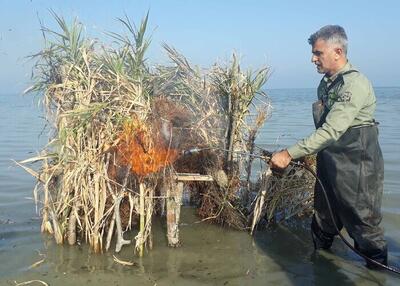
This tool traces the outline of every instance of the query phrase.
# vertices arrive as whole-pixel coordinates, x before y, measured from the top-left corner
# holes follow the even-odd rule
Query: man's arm
[[[357,114],[362,107],[367,97],[369,90],[357,81],[354,81],[354,83],[342,88],[339,92],[337,100],[333,105],[327,116],[324,124],[305,139],[301,140],[286,150],[274,154],[271,160],[271,166],[279,168],[286,168],[290,161],[289,159],[297,159],[304,156],[316,153],[339,139],[351,125]]]

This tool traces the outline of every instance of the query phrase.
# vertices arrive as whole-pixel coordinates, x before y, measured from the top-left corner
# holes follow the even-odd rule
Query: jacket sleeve
[[[325,123],[306,138],[299,141],[294,145],[288,148],[287,150],[293,159],[297,159],[304,156],[316,153],[339,139],[347,130],[351,125],[353,121],[364,104],[368,90],[358,81],[353,81],[352,83],[346,84],[341,88],[340,88],[332,106],[326,117]]]

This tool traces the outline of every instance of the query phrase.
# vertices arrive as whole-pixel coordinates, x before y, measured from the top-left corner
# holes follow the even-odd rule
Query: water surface
[[[400,280],[388,273],[368,271],[364,266],[364,262],[337,240],[331,252],[314,253],[308,230],[298,226],[279,226],[267,231],[257,232],[254,238],[245,233],[222,228],[214,225],[196,224],[195,209],[184,207],[181,230],[182,247],[177,249],[166,248],[165,226],[160,222],[155,222],[154,249],[140,259],[133,255],[133,247],[124,247],[118,258],[135,262],[135,266],[129,267],[116,264],[113,260],[113,251],[100,255],[92,254],[84,244],[72,247],[56,245],[51,237],[40,234],[40,223],[32,198],[32,189],[36,181],[10,160],[21,160],[32,156],[46,143],[48,134],[43,129],[42,111],[37,107],[37,98],[5,94],[0,96],[0,285],[15,285],[14,281],[20,282],[37,279],[45,281],[50,285],[146,285],[263,285],[268,284],[291,285],[398,285]],[[378,103],[376,118],[380,123],[380,140],[385,160],[385,192],[383,200],[383,224],[389,245],[391,264],[400,265],[400,167],[400,128],[398,124],[400,107],[400,88],[376,88]],[[311,104],[315,97],[315,89],[282,89],[268,91],[274,107],[273,115],[262,130],[258,143],[272,150],[280,149],[312,132]],[[30,269],[30,265],[43,259],[43,263]]]

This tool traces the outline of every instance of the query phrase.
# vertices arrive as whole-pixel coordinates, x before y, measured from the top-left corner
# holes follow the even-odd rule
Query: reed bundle
[[[215,181],[190,184],[199,208],[199,215],[205,220],[244,229],[248,227],[251,186],[250,181],[253,158],[239,155],[248,152],[253,153],[257,133],[270,114],[269,101],[262,88],[267,79],[269,68],[243,72],[235,55],[229,65],[216,65],[206,70],[191,66],[184,56],[168,45],[163,46],[172,62],[169,66],[161,65],[149,66],[144,55],[151,41],[145,36],[148,16],[137,27],[127,18],[119,19],[128,34],[107,33],[113,38],[113,46],[108,46],[85,37],[83,26],[76,21],[69,26],[64,19],[54,13],[60,32],[42,27],[45,42],[43,50],[35,55],[34,85],[26,91],[42,93],[48,123],[51,128],[50,140],[38,156],[21,162],[25,169],[38,178],[34,193],[36,199],[41,202],[42,230],[53,235],[57,243],[75,244],[77,240],[88,242],[95,252],[107,251],[115,240],[115,251],[120,251],[122,246],[132,242],[123,236],[127,230],[135,230],[136,251],[142,256],[145,247],[152,248],[151,229],[154,213],[162,214],[181,204],[182,185],[176,184],[175,176],[177,172],[193,172],[211,175]],[[39,172],[33,171],[24,164],[42,161]],[[196,148],[204,151],[182,157],[185,150]],[[179,211],[167,218],[179,223]],[[274,198],[269,199],[276,206]]]

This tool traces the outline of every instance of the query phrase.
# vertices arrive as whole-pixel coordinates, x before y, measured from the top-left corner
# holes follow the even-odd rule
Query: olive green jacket
[[[304,156],[316,153],[336,141],[346,132],[349,127],[374,124],[374,115],[376,104],[376,100],[373,88],[369,80],[348,62],[343,68],[334,75],[329,78],[326,74],[322,79],[318,88],[318,100],[321,100],[327,113],[326,114],[325,122],[310,135],[306,138],[297,142],[295,145],[289,147],[287,150],[293,159],[297,159]],[[336,77],[340,77],[338,81]]]

